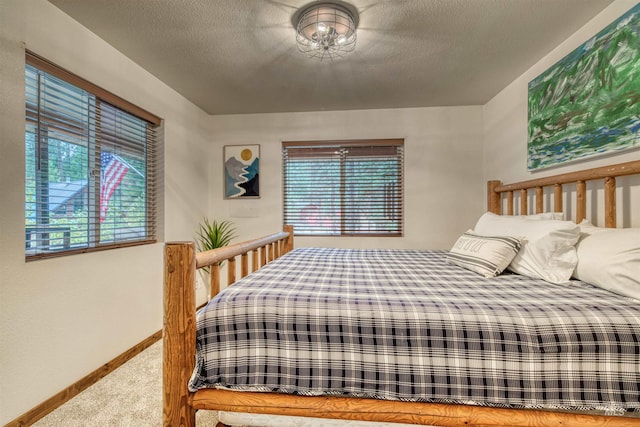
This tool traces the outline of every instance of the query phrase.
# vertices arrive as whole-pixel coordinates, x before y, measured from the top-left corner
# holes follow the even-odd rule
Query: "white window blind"
[[[326,141],[316,142],[283,142],[283,167],[284,223],[293,225],[297,235],[367,236],[403,236],[403,139],[337,142]]]
[[[25,138],[26,160],[25,213],[25,249],[27,260],[151,242],[156,240],[156,156],[158,147],[160,119],[62,69],[28,52],[26,62],[26,123]]]

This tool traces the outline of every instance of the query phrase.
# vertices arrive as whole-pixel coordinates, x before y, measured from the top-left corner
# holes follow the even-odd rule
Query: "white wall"
[[[500,179],[505,183],[509,183],[584,169],[640,159],[640,149],[577,162],[563,166],[531,173],[527,171],[527,90],[529,82],[626,12],[638,2],[634,0],[617,0],[502,91],[484,106],[484,179]],[[617,183],[619,188],[617,195],[619,200],[623,197],[631,202],[631,206],[624,209],[618,209],[618,226],[631,227],[640,227],[640,177],[619,178]],[[601,185],[588,187],[588,216],[590,220],[602,224],[604,220],[601,206],[591,205],[592,196],[601,201],[602,197]],[[570,199],[565,200],[568,215],[575,218],[575,205],[569,205]]]
[[[165,162],[164,205],[161,211],[165,226],[162,231],[166,239],[191,240],[196,224],[207,211],[207,145],[209,138],[206,114],[49,3],[43,0],[1,0],[0,5],[0,394],[0,426],[5,424],[55,394],[162,328],[162,244],[156,244],[25,263],[24,254],[24,116],[24,47],[164,118]]]
[[[260,199],[223,200],[222,169],[212,168],[210,177],[211,197],[209,212],[217,218],[230,219],[244,231],[242,237],[253,237],[282,229],[281,141],[405,138],[405,232],[403,238],[343,237],[296,237],[296,246],[302,246],[440,248],[450,248],[460,234],[473,226],[477,218],[484,210],[484,187],[482,165],[482,122],[481,107],[445,107],[380,110],[214,116],[210,118],[212,146],[211,157],[215,164],[221,166],[223,146],[239,144],[261,144]]]

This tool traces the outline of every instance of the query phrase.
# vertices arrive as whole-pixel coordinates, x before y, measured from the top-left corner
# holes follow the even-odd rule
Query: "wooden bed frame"
[[[194,242],[170,242],[165,244],[164,281],[164,317],[163,422],[166,427],[195,427],[195,411],[202,409],[235,412],[268,414],[445,426],[640,426],[640,418],[623,417],[522,409],[509,409],[462,405],[389,401],[370,399],[335,397],[311,397],[270,393],[243,392],[209,389],[189,393],[187,385],[195,365],[195,333],[196,327],[195,278],[197,269],[210,266],[211,298],[220,291],[220,263],[227,260],[228,284],[236,281],[236,258],[240,257],[240,277],[249,274],[249,257],[253,271],[293,249],[293,228],[286,225],[283,232],[207,252],[196,253]],[[586,216],[586,181],[604,180],[605,227],[616,227],[615,178],[640,173],[640,160],[625,163],[506,185],[498,181],[488,181],[488,211],[501,214],[505,193],[508,214],[514,213],[514,192],[520,191],[520,213],[528,214],[529,189],[535,191],[535,212],[544,212],[544,187],[553,187],[554,211],[562,212],[563,184],[576,184],[576,223],[581,222]]]

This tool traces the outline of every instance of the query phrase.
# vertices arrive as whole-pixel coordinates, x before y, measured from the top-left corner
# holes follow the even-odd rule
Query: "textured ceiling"
[[[511,82],[607,6],[613,0],[351,0],[359,15],[357,49],[347,57],[333,62],[309,59],[297,50],[291,18],[308,0],[51,0],[49,1],[210,114],[223,114],[441,106],[484,104]]]

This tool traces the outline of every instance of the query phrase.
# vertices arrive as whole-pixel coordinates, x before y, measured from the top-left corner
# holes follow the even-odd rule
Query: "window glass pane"
[[[71,248],[79,248],[86,247],[89,241],[88,220],[89,213],[88,198],[88,146],[79,145],[48,137],[48,163],[43,169],[48,169],[47,188],[43,190],[48,192],[48,213],[42,213],[39,217],[39,223],[44,225],[48,220],[52,230],[58,230],[55,234],[50,235],[48,250],[64,249],[64,234],[68,230]]]
[[[27,124],[27,130],[25,136],[26,162],[26,171],[25,202],[25,208],[27,225],[31,225],[35,224],[35,220],[36,174],[36,157],[35,152],[36,148],[35,133],[34,129],[30,129]]]
[[[340,159],[317,159],[309,158],[292,160],[288,164],[287,172],[285,176],[286,199],[285,216],[290,224],[294,224],[295,232],[302,235],[309,234],[326,234],[335,235],[340,234]]]
[[[40,72],[32,66],[26,65],[26,119],[25,146],[26,152],[25,221],[26,255],[85,248],[89,245],[89,164],[88,160],[90,125],[89,111],[93,100],[89,94],[53,76]]]
[[[100,205],[101,232],[100,239],[101,243],[143,238],[146,234],[147,208],[146,156],[147,122],[120,110],[104,102],[101,106],[101,136],[102,134]]]
[[[398,161],[394,158],[377,158],[347,157],[345,164],[345,204],[344,208],[347,213],[345,228],[347,232],[376,234],[390,232],[399,233],[398,219],[396,213],[398,183]]]
[[[87,200],[88,190],[87,147],[51,138],[45,137],[41,145],[40,168],[36,167],[38,163],[36,148],[35,133],[27,131],[26,136],[26,174],[25,211],[27,247],[27,253],[61,250],[86,247],[88,243],[88,211]]]
[[[25,159],[26,163],[25,207],[26,257],[44,255],[136,241],[148,241],[154,238],[154,220],[152,198],[154,182],[150,162],[154,161],[155,126],[98,98],[85,90],[28,64],[25,77],[26,99]]]
[[[364,142],[353,146],[341,144],[331,147],[329,143],[296,146],[292,143],[283,144],[284,210],[284,223],[293,225],[297,235],[384,235],[395,236],[402,235],[402,144],[386,146],[381,144],[368,145]]]

